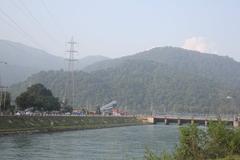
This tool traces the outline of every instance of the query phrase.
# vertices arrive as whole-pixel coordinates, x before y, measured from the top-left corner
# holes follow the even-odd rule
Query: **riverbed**
[[[159,124],[157,125],[152,125],[134,126],[88,130],[68,131],[64,132],[46,133],[20,135],[16,135],[0,137],[0,159],[7,160],[5,159],[12,160],[78,160],[76,159],[85,160],[124,160],[143,159],[146,148],[148,148],[158,154],[164,151],[173,151],[178,142],[178,130],[179,126],[175,125],[167,125]]]

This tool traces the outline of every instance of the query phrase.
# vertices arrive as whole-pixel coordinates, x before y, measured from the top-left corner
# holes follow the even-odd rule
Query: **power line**
[[[61,31],[64,35],[66,37],[67,37],[65,33],[65,31],[63,27],[62,26],[62,24],[61,26],[59,22],[58,24],[58,20],[57,22],[56,17],[55,19],[52,13],[48,7],[44,0],[41,0],[42,5],[45,9],[48,15],[51,20],[55,25],[60,27],[60,28],[57,29],[60,29],[61,28]]]
[[[7,40],[6,43],[4,43],[11,47],[17,50],[20,50],[24,52],[26,51],[24,49],[20,47],[21,48],[18,48],[11,43],[10,44]],[[13,23],[10,23],[5,19],[1,16],[0,16],[5,23],[5,24],[9,24],[7,25],[11,27],[15,30],[15,29],[18,30],[18,28],[14,25],[11,24]],[[0,65],[2,63],[6,64],[6,62],[0,61]],[[24,38],[26,38],[25,36]]]
[[[19,31],[19,28],[15,25],[12,23],[11,23],[5,19],[7,17],[3,17],[3,15],[0,16],[0,17],[4,22],[6,24],[10,27],[14,29],[14,30],[18,30],[17,33],[20,33],[18,31]],[[5,44],[14,49],[18,51],[21,50],[24,54],[25,50],[24,49],[20,47],[21,48],[17,47],[11,43],[7,41],[6,42]],[[23,37],[27,40],[30,40],[25,36],[21,36]],[[0,63],[2,63],[1,60]],[[33,41],[32,43],[34,44]],[[39,48],[41,48],[40,46]]]
[[[37,24],[38,24],[44,33],[52,40],[58,43],[61,43],[55,39],[45,28],[40,22],[32,13],[31,11],[27,6],[22,0],[21,0],[19,1],[18,1],[24,9],[23,11],[21,8],[17,7],[17,5],[15,5],[16,7],[24,13],[27,13],[36,23]],[[25,11],[27,12],[24,12]]]
[[[46,4],[44,0],[41,0],[42,3],[44,7],[48,13],[48,14],[52,16],[52,15]]]
[[[0,14],[0,19],[1,17],[2,21],[4,21],[4,24],[6,24],[18,33],[20,32],[17,32],[20,30],[14,25],[4,18],[7,18],[5,17],[4,16]],[[24,37],[27,41],[29,39],[26,39],[25,35]],[[16,31],[17,29],[18,31]],[[20,35],[21,34],[19,34],[19,35]],[[21,35],[22,37],[22,34]]]
[[[40,48],[44,48],[42,47],[40,47],[42,46],[38,44],[40,43],[37,43],[33,37],[29,34],[19,25],[18,25],[16,21],[12,18],[5,12],[0,8],[0,13],[3,15],[17,27],[19,31],[21,31],[24,35],[28,37],[31,42]]]

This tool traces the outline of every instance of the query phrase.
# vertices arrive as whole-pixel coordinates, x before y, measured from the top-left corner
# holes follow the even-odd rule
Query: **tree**
[[[208,131],[207,129],[209,139],[207,144],[207,148],[208,152],[210,158],[219,158],[224,157],[229,154],[231,154],[233,153],[232,149],[235,149],[235,142],[239,143],[239,133],[233,131],[235,130],[231,129],[228,127],[221,121],[217,122],[211,122],[208,127]],[[232,141],[234,137],[235,137],[234,141]],[[232,142],[232,147],[231,145]]]
[[[149,150],[146,150],[145,157],[146,160],[204,160],[209,159],[214,160],[221,160],[218,158],[224,158],[224,160],[239,160],[240,150],[240,128],[231,128],[221,121],[216,122],[210,122],[207,128],[200,128],[195,125],[191,125],[180,128],[180,136],[179,143],[176,149],[172,154],[164,153],[159,156]]]
[[[182,160],[202,160],[206,158],[205,151],[205,145],[207,141],[207,137],[205,132],[197,127],[196,125],[191,125],[189,126],[180,128],[180,143],[177,149],[176,153],[177,159]]]
[[[27,108],[33,107],[35,111],[36,110],[43,111],[48,111],[59,110],[60,108],[60,104],[58,100],[58,98],[54,97],[51,91],[41,84],[35,84],[28,88],[27,87],[27,91],[19,95],[16,99],[16,103],[19,108],[19,109],[23,110]]]

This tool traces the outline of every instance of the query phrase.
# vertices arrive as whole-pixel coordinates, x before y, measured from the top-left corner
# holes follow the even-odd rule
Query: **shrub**
[[[180,127],[180,135],[179,144],[176,149],[172,154],[168,154],[164,153],[160,156],[156,156],[152,151],[147,150],[145,154],[145,159],[148,160],[197,160],[214,159],[223,158],[230,159],[233,157],[240,157],[240,128],[236,129],[228,127],[223,122],[219,121],[217,122],[211,122],[207,128],[208,129],[201,129],[195,125],[191,125],[184,127]]]
[[[191,125],[189,126],[180,128],[180,142],[178,148],[177,146],[176,155],[176,159],[181,160],[201,160],[205,158],[205,152],[206,136],[206,132],[205,132],[197,127],[196,125]]]

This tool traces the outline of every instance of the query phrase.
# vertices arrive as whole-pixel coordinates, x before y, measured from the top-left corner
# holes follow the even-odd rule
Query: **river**
[[[178,125],[165,125],[161,124],[159,125],[153,125],[135,126],[89,130],[68,131],[64,132],[46,133],[27,135],[19,135],[0,137],[0,159],[3,160],[75,160],[79,159],[84,160],[124,160],[143,159],[144,153],[146,147],[159,154],[163,151],[172,151],[175,147],[178,141]]]

